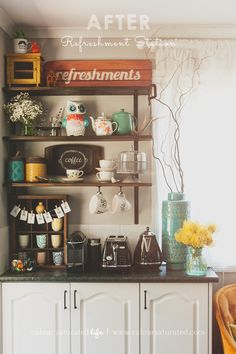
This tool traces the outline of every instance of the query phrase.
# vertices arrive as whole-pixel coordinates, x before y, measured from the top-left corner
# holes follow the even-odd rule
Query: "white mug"
[[[112,168],[114,165],[114,161],[112,160],[107,160],[103,159],[105,160],[99,160],[99,164],[102,169]]]
[[[56,265],[62,265],[63,263],[63,252],[61,251],[57,252],[52,252],[53,254],[53,263]]]
[[[18,53],[23,54],[27,53],[29,48],[30,43],[27,42],[29,41],[25,38],[14,38],[14,53]]]
[[[103,192],[98,192],[97,194],[93,195],[91,199],[90,198],[89,209],[90,214],[101,214],[107,211],[109,206],[108,205],[108,204],[102,193]]]
[[[38,248],[45,248],[47,243],[47,235],[45,234],[37,234],[36,237],[36,243]]]
[[[121,190],[119,193],[114,196],[112,202],[111,211],[113,214],[119,212],[126,212],[130,210],[132,206],[130,202],[126,199],[125,195]]]
[[[78,179],[83,176],[84,172],[82,170],[76,169],[67,169],[66,172],[67,177],[71,179],[76,179],[74,180]]]
[[[51,224],[52,230],[56,232],[61,231],[63,226],[63,218],[53,218],[53,220]]]
[[[27,248],[27,247],[29,243],[29,235],[27,234],[21,234],[17,237],[19,237],[19,246],[22,248]]]
[[[51,243],[53,248],[59,248],[61,244],[61,236],[60,234],[56,235],[52,234],[51,237]]]
[[[114,173],[112,172],[105,171],[101,171],[96,173],[96,178],[100,181],[110,181],[113,176],[114,178]]]

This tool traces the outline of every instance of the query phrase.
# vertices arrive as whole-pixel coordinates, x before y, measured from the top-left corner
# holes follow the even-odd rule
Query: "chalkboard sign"
[[[85,155],[81,151],[73,150],[68,150],[64,152],[63,152],[59,160],[59,162],[64,169],[76,169],[83,170],[88,160]]]
[[[103,148],[99,146],[90,145],[72,144],[64,144],[62,145],[58,145],[52,146],[45,148],[45,156],[47,160],[48,170],[48,175],[66,175],[66,169],[76,169],[83,170],[85,174],[90,174],[96,172],[95,168],[99,166],[99,160],[103,158]]]

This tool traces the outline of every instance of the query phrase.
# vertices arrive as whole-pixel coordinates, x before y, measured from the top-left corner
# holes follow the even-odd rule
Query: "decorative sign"
[[[50,146],[45,148],[45,156],[48,162],[48,175],[59,176],[66,175],[66,169],[78,169],[83,170],[84,174],[89,174],[94,173],[99,165],[99,160],[103,158],[103,147],[99,146],[82,144],[62,144],[60,145],[56,145]]]
[[[152,64],[150,60],[76,60],[60,60],[56,61],[49,61],[44,64],[44,71],[46,82],[48,86],[65,87],[83,87],[88,86],[99,87],[116,87],[123,86],[130,87],[134,86],[143,87],[151,86],[152,82]]]
[[[59,162],[64,169],[76,169],[83,170],[83,169],[88,161],[88,160],[84,154],[80,151],[74,150],[69,150],[64,152],[63,152],[59,160]]]

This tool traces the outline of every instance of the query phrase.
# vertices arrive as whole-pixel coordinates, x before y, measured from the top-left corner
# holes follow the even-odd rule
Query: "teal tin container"
[[[181,270],[185,269],[186,263],[187,247],[180,243],[175,240],[175,233],[182,227],[185,220],[189,219],[190,215],[190,203],[184,199],[184,193],[168,193],[168,200],[162,202],[162,241],[163,245],[162,249],[163,255],[163,259],[166,263],[168,269],[175,270]]]
[[[20,157],[12,157],[8,162],[8,177],[9,181],[16,182],[21,182],[25,180],[25,166],[24,159]]]

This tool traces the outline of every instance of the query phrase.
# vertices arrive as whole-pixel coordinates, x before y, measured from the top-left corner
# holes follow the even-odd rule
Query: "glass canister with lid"
[[[28,157],[27,159],[26,157],[25,172],[25,178],[26,182],[38,182],[37,178],[35,177],[39,176],[43,177],[47,177],[47,168],[46,161],[44,158],[40,157]]]
[[[11,182],[23,182],[25,178],[25,163],[23,158],[18,155],[17,156],[10,158],[8,162],[8,177]]]
[[[118,160],[117,173],[122,174],[133,174],[142,173],[146,171],[147,166],[146,153],[144,152],[135,151],[133,145],[131,145],[130,150],[131,151],[123,151],[119,153]]]

